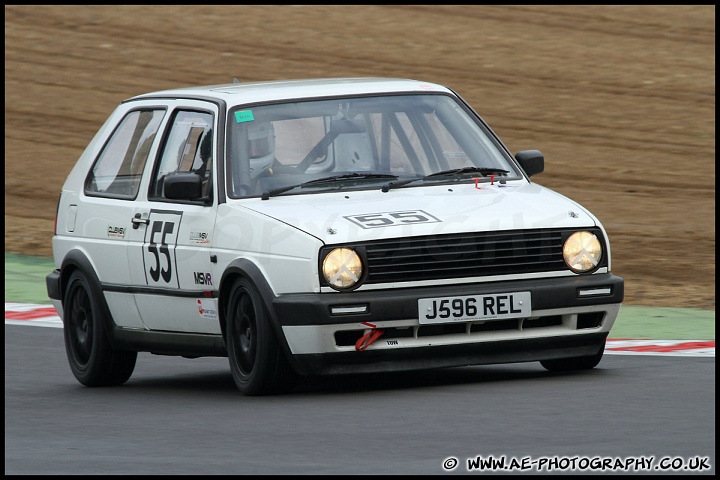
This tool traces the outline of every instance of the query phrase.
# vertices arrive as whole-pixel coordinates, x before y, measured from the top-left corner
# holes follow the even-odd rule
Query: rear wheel
[[[226,343],[231,372],[237,388],[246,395],[263,395],[287,392],[292,389],[295,383],[296,375],[281,349],[274,332],[261,297],[254,285],[245,278],[240,278],[233,284],[229,295],[226,314]]]
[[[565,358],[540,361],[541,365],[549,371],[556,372],[583,370],[588,370],[597,366],[602,359],[606,342],[604,340],[599,350],[595,355],[578,357]]]
[[[91,387],[120,385],[126,382],[132,374],[136,363],[137,352],[113,350],[106,335],[104,313],[99,292],[93,286],[85,274],[80,271],[75,271],[69,277],[65,291],[63,309],[64,338],[69,365],[75,377],[81,384]]]

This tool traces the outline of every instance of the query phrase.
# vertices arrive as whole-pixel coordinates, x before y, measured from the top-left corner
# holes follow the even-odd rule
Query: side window
[[[163,187],[164,180],[167,175],[178,172],[192,172],[200,175],[202,182],[202,197],[206,198],[212,195],[213,137],[213,115],[208,113],[191,111],[178,111],[175,115],[163,149],[161,159],[153,177],[149,195],[150,199],[165,199]]]
[[[136,196],[144,167],[147,161],[151,147],[165,112],[164,110],[138,110],[127,113],[102,150],[89,174],[85,184],[85,193],[90,195],[132,199]]]

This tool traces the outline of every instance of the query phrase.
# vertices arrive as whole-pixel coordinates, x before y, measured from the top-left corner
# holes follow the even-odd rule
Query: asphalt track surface
[[[122,387],[88,389],[78,384],[69,372],[60,329],[5,325],[5,474],[204,474],[415,474],[482,473],[468,468],[468,461],[477,457],[536,462],[555,462],[553,473],[571,473],[562,462],[621,461],[630,469],[581,470],[573,473],[715,473],[715,357],[606,355],[596,369],[584,373],[551,374],[535,363],[446,369],[412,373],[306,379],[291,394],[269,397],[245,397],[236,390],[225,358],[188,359],[140,354],[133,377]],[[702,470],[658,470],[664,457],[681,466],[709,466]],[[458,465],[448,472],[442,465],[457,458]],[[636,462],[652,457],[652,462],[639,470]],[[530,469],[495,473],[529,473]]]
[[[715,390],[714,315],[697,315],[681,329],[683,319],[653,310],[661,323],[648,321],[651,315],[634,315],[636,328],[672,324],[668,338],[712,339],[712,347],[681,353],[674,348],[650,352],[627,346],[649,337],[641,332],[618,343],[627,347],[607,354],[596,369],[583,373],[553,374],[534,363],[470,367],[395,374],[304,379],[292,394],[270,397],[245,397],[234,387],[226,358],[185,359],[140,353],[134,375],[121,387],[89,389],[76,382],[67,365],[61,327],[53,318],[8,323],[8,302],[18,299],[8,292],[8,283],[17,283],[6,257],[5,392],[5,475],[124,474],[181,475],[244,474],[394,474],[435,474],[490,473],[471,463],[479,458],[506,461],[506,468],[492,473],[540,473],[715,474]],[[522,466],[510,470],[513,458]],[[41,265],[36,276],[44,279]]]

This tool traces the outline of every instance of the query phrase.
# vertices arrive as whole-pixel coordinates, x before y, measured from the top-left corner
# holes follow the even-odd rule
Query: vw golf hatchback
[[[415,80],[362,78],[299,80],[183,88],[140,95],[122,102],[93,138],[61,188],[53,244],[55,270],[47,276],[47,291],[64,323],[64,337],[70,368],[79,383],[89,386],[119,385],[131,378],[138,352],[189,357],[227,356],[234,383],[247,396],[290,391],[298,375],[327,375],[537,361],[550,370],[583,370],[597,366],[624,297],[624,280],[612,274],[609,239],[602,225],[586,208],[530,180],[544,169],[544,157],[537,149],[511,153],[479,115],[451,88]]]

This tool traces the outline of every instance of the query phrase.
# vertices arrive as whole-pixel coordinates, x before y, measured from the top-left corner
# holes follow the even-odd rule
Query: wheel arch
[[[219,318],[220,326],[223,338],[227,345],[226,330],[226,310],[229,294],[235,280],[242,277],[247,279],[257,288],[271,323],[272,328],[284,352],[288,358],[291,358],[290,351],[280,325],[279,320],[273,306],[273,300],[276,296],[260,269],[255,263],[248,259],[244,258],[238,258],[231,262],[224,271],[221,278],[218,296]]]
[[[65,305],[65,292],[69,279],[73,272],[80,271],[87,276],[90,283],[100,303],[101,308],[103,312],[103,318],[106,333],[110,338],[115,325],[110,311],[105,299],[101,283],[93,265],[86,253],[77,249],[75,249],[68,252],[62,262],[60,270],[60,289],[63,306]],[[114,339],[109,338],[110,342]]]

